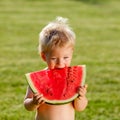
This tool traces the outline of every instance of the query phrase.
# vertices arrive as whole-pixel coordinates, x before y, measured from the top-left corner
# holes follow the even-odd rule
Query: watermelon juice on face
[[[71,66],[70,66],[74,49],[75,39],[75,35],[73,31],[71,29],[66,22],[67,22],[67,19],[60,17],[59,16],[56,20],[50,23],[46,26],[44,27],[40,33],[39,40],[39,51],[40,55],[44,62],[46,62],[48,69],[40,70],[34,72],[26,73],[27,81],[29,85],[27,89],[26,94],[24,101],[24,105],[26,109],[30,111],[35,110],[36,110],[36,114],[35,119],[38,120],[74,120],[75,118],[75,110],[81,111],[85,109],[87,105],[88,102],[86,96],[86,91],[87,87],[85,85],[84,87],[85,75],[85,65]]]

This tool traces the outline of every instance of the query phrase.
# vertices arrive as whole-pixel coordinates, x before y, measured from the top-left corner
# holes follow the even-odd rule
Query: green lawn
[[[76,120],[120,120],[120,80],[120,1],[118,0],[65,0],[1,0],[0,3],[0,120],[33,120],[35,113],[26,111],[23,105],[23,100],[25,95],[27,84],[24,74],[28,72],[33,71],[40,69],[43,69],[46,65],[40,58],[37,50],[38,42],[38,35],[40,31],[48,22],[52,20],[57,16],[61,16],[66,17],[70,19],[70,24],[75,32],[77,37],[76,43],[76,47],[72,63],[72,65],[82,64],[86,64],[87,68],[87,75],[86,82],[88,85],[88,92],[87,96],[89,100],[89,104],[85,111],[80,113],[76,111]]]

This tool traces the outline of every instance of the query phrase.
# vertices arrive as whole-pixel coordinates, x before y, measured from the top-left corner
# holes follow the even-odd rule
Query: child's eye
[[[56,58],[51,58],[51,60],[56,60]]]
[[[64,59],[68,59],[70,57],[64,57]]]

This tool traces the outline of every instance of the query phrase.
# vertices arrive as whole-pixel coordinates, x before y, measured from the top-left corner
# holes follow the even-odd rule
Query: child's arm
[[[83,111],[86,107],[88,103],[88,101],[86,97],[87,87],[87,85],[84,86],[79,88],[78,93],[79,93],[79,97],[74,100],[74,108],[78,111]]]
[[[44,101],[41,94],[33,94],[33,93],[29,87],[28,87],[25,98],[24,103],[25,108],[30,111],[37,109],[40,105],[44,103]]]

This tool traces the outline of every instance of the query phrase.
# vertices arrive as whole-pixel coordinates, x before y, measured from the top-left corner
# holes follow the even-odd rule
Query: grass
[[[51,2],[48,0],[22,0],[18,1],[14,0],[1,0],[0,5],[0,112],[0,120],[33,120],[35,112],[29,112],[24,109],[23,102],[27,85],[24,74],[30,71],[34,71],[39,69],[43,69],[46,65],[39,57],[37,50],[38,40],[38,35],[40,31],[48,22],[52,20],[57,16],[61,16],[66,17],[70,19],[70,24],[75,32],[77,37],[76,43],[77,41],[75,52],[73,58],[72,65],[81,64],[86,64],[87,68],[87,75],[86,82],[88,85],[88,92],[87,96],[89,100],[89,104],[85,111],[80,113],[76,111],[76,120],[84,119],[87,120],[119,120],[120,116],[120,98],[119,93],[120,79],[119,81],[120,75],[119,69],[120,67],[120,56],[119,52],[120,46],[120,33],[119,35],[120,27],[120,18],[119,14],[120,8],[119,6],[120,2],[119,0],[107,0],[104,2],[100,2],[100,0],[94,2],[94,0],[69,0],[63,1],[52,0]]]

